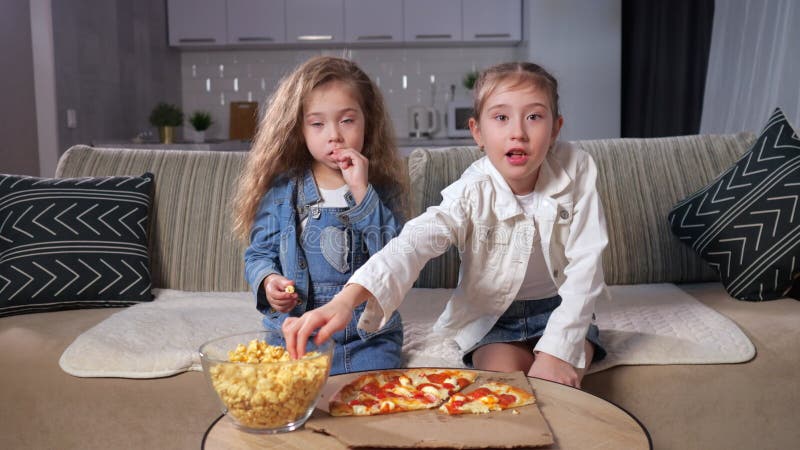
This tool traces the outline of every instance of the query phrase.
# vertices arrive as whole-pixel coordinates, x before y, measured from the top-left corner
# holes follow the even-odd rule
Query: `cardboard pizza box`
[[[441,413],[434,409],[364,417],[332,417],[327,412],[327,404],[340,387],[363,374],[350,374],[350,376],[337,377],[336,383],[329,383],[323,391],[317,410],[305,425],[306,429],[313,430],[334,437],[349,448],[442,448],[465,449],[506,448],[528,448],[546,446],[554,443],[553,434],[536,404],[485,414],[469,414],[452,416]],[[523,372],[505,373],[478,371],[479,375],[473,384],[462,390],[466,394],[488,381],[498,381],[518,387],[534,394],[526,376]]]

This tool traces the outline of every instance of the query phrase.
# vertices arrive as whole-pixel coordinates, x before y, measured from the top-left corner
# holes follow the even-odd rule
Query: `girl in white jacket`
[[[524,370],[529,375],[577,387],[590,363],[605,356],[593,315],[596,298],[606,295],[602,266],[602,252],[608,242],[603,211],[596,189],[596,168],[589,154],[557,139],[563,120],[558,110],[557,82],[547,71],[533,63],[519,62],[496,65],[482,73],[475,85],[474,117],[468,122],[474,139],[487,155],[469,166],[460,179],[442,191],[443,201],[407,223],[401,234],[354,273],[347,285],[329,304],[283,323],[288,350],[295,356],[302,355],[307,339],[316,331],[315,341],[322,342],[348,323],[356,306],[368,302],[358,326],[367,331],[379,329],[396,310],[426,262],[456,244],[461,258],[459,283],[435,329],[451,334],[464,352],[464,362],[478,369],[506,371]]]

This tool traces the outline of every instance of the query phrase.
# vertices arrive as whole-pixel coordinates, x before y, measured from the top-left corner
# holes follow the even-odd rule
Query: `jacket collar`
[[[499,220],[505,220],[524,213],[515,196],[505,180],[496,168],[491,162],[488,157],[485,156],[478,161],[477,168],[481,170],[484,174],[488,175],[495,189],[496,194],[494,207],[495,213]]]
[[[298,189],[303,192],[297,192],[301,195],[300,200],[301,206],[308,206],[321,202],[321,195],[320,195],[311,169],[306,169],[302,179],[302,183],[298,183]]]
[[[505,180],[488,158],[484,156],[475,163],[473,167],[484,174],[488,175],[497,193],[495,200],[495,211],[498,219],[505,220],[520,214],[525,214],[512,191]],[[552,149],[541,164],[535,190],[545,198],[555,198],[571,185],[572,180],[553,155]]]
[[[323,200],[317,186],[311,169],[307,169],[304,173],[302,180],[302,182],[298,182],[298,199],[299,207],[307,207],[322,202]],[[344,196],[350,208],[354,207],[356,203],[352,193],[348,190]]]
[[[559,161],[553,153],[563,150],[557,147],[565,144],[557,142],[556,147],[550,150],[547,155],[541,166],[535,189],[545,197],[556,198],[571,186],[573,181],[566,170],[562,166]]]

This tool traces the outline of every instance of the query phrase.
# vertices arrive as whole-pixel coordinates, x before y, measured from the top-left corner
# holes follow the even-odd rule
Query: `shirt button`
[[[346,215],[342,215],[340,216],[339,216],[341,221],[346,224],[349,222],[349,217]]]
[[[561,210],[559,214],[560,218],[564,220],[568,219],[569,217],[569,212],[565,210]]]
[[[306,269],[307,265],[306,266],[306,261],[303,259],[302,258],[299,262],[299,265],[300,269]]]

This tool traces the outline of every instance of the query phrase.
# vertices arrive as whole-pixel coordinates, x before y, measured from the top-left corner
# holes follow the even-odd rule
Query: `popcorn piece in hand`
[[[290,294],[295,292],[295,289],[293,285],[290,285],[285,288],[285,292]]]

